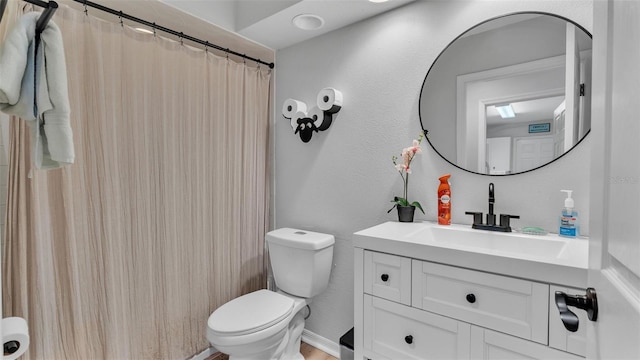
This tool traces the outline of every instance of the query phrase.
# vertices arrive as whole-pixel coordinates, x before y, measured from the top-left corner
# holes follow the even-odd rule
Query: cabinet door
[[[556,285],[550,285],[549,308],[549,346],[561,350],[573,353],[582,356],[586,356],[586,328],[589,320],[588,320],[586,311],[572,308],[572,311],[578,316],[579,322],[579,326],[577,332],[570,332],[565,328],[559,315],[559,312],[555,303],[555,292],[560,291],[572,295],[584,295],[585,290],[555,286]]]
[[[565,352],[561,351],[536,343],[483,328],[471,326],[471,359],[494,360],[538,359],[543,360],[555,359],[553,360],[584,360],[584,358]]]
[[[365,251],[364,266],[364,292],[370,294],[407,305],[411,305],[411,259],[409,258],[377,252]]]
[[[470,331],[470,325],[465,323],[382,299],[366,295],[364,295],[364,344],[365,356],[377,359],[383,358],[396,359],[469,359]]]

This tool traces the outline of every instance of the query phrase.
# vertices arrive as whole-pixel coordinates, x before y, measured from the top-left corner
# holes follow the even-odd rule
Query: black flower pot
[[[398,205],[397,208],[398,214],[398,218],[399,222],[413,222],[415,210],[416,206],[402,206]]]

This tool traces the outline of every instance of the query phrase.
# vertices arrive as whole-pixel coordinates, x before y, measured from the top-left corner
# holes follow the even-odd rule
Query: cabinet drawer
[[[414,260],[412,267],[413,290],[412,306],[527,339],[544,344],[548,344],[548,306],[549,286],[545,284],[432,263]]]
[[[364,295],[364,348],[377,359],[381,356],[391,359],[469,359],[470,325],[465,323],[382,299],[366,295]]]
[[[373,295],[393,301],[408,305],[411,305],[411,259],[404,257],[369,251],[365,251],[364,256],[364,292]]]
[[[472,326],[471,331],[471,349],[472,359],[485,360],[512,359],[533,359],[546,360],[550,359],[559,360],[585,360],[575,355],[557,350],[543,345],[482,328]]]
[[[586,329],[588,321],[587,312],[574,308],[570,309],[578,316],[579,322],[579,326],[577,332],[570,332],[565,328],[559,315],[559,312],[555,303],[555,291],[561,291],[570,295],[584,295],[585,290],[555,286],[551,284],[549,298],[549,346],[558,349],[582,356],[586,356]]]

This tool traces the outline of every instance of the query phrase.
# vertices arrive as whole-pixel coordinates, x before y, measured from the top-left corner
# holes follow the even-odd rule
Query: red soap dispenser
[[[438,224],[443,225],[451,225],[451,195],[450,184],[448,180],[451,176],[450,174],[446,174],[439,178],[440,182],[438,189]]]

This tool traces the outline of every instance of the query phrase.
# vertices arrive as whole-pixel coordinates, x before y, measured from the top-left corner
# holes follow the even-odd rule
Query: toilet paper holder
[[[305,143],[310,141],[314,132],[323,131],[327,130],[331,125],[333,121],[333,115],[339,112],[342,106],[343,101],[343,97],[341,92],[333,88],[325,88],[319,91],[316,101],[317,105],[307,111],[306,103],[290,98],[284,102],[282,113],[285,119],[290,120],[290,124],[295,134],[299,134],[301,140]]]
[[[19,350],[21,345],[19,341],[15,340],[11,340],[3,344],[3,349],[4,355],[9,355],[13,354]]]

